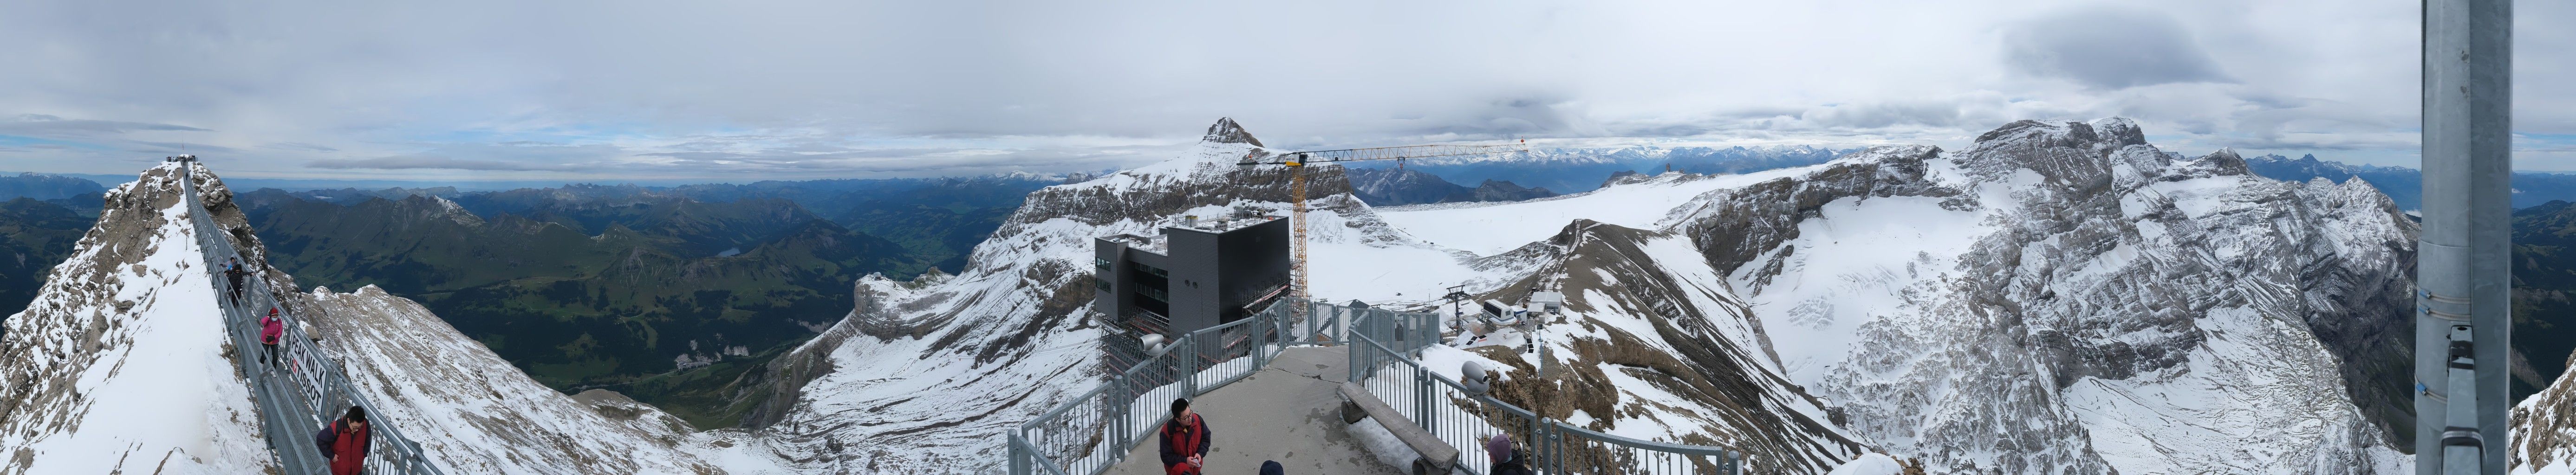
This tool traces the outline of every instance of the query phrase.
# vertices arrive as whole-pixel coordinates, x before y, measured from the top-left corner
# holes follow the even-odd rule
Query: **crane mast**
[[[1422,145],[1291,152],[1266,156],[1258,153],[1246,155],[1238,165],[1245,169],[1261,165],[1276,165],[1288,167],[1291,182],[1292,218],[1292,299],[1301,302],[1310,301],[1309,284],[1309,268],[1307,264],[1307,179],[1305,170],[1310,164],[1323,163],[1480,155],[1528,151],[1525,139],[1508,144],[1484,145]],[[1305,318],[1306,305],[1298,304],[1291,307],[1294,317],[1301,320]]]

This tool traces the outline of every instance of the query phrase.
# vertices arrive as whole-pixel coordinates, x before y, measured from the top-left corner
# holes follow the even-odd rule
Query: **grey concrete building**
[[[1175,339],[1187,333],[1247,317],[1271,301],[1288,296],[1291,267],[1288,220],[1280,217],[1245,214],[1230,218],[1206,220],[1190,218],[1151,237],[1126,234],[1095,238],[1095,310],[1129,339],[1157,333]]]

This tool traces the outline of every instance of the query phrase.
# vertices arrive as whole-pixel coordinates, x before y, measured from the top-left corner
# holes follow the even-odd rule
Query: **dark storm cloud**
[[[2091,87],[2108,89],[2181,82],[2230,82],[2181,22],[2164,12],[2105,6],[2082,7],[2023,21],[2006,28],[2004,38],[2006,63],[2019,73],[2069,79]]]

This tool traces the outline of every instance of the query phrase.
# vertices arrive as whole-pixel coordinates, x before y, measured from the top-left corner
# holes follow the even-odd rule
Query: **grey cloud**
[[[137,151],[155,152],[168,151],[209,152],[238,152],[235,148],[199,143],[142,141],[134,141],[134,143],[151,146],[156,148]]]
[[[2207,144],[2262,143],[2368,147],[2415,120],[2414,5],[2320,0],[2157,2],[2146,11],[2099,7],[2035,11],[2027,1],[1981,0],[1848,7],[1827,2],[1480,5],[1322,3],[1299,8],[1227,3],[1182,9],[1139,3],[782,1],[764,10],[717,3],[509,2],[344,3],[21,0],[0,17],[0,44],[45,44],[46,48],[0,48],[0,63],[41,74],[0,74],[0,132],[77,145],[15,144],[7,157],[71,172],[123,173],[150,160],[135,140],[209,142],[244,149],[237,173],[475,177],[587,173],[775,173],[774,179],[828,174],[976,172],[968,167],[1100,170],[1169,158],[1219,115],[1239,118],[1267,143],[1292,148],[1550,137],[1613,144],[1684,138],[1787,142],[1940,141],[2025,118],[2136,117],[2157,133]],[[2518,8],[2516,124],[2551,133],[2576,132],[2575,30],[2576,2],[2527,2]],[[379,18],[399,18],[419,28],[383,29]],[[2335,28],[2285,28],[2323,19]],[[1261,33],[1294,24],[1299,34]]]
[[[628,154],[623,148],[603,144],[577,145],[445,144],[425,152],[368,158],[311,160],[306,165],[311,168],[392,170],[413,169],[438,169],[492,171],[591,171],[606,170],[618,165],[615,160]]]
[[[600,168],[595,166],[559,164],[545,164],[510,161],[463,159],[448,157],[415,155],[361,159],[331,160],[317,160],[307,163],[310,167],[328,169],[368,169],[389,170],[412,169],[444,169],[490,171],[590,171]]]
[[[22,114],[14,120],[0,121],[0,134],[34,136],[49,138],[72,136],[92,136],[141,131],[183,131],[204,132],[208,129],[170,124],[108,120],[66,119],[53,115],[37,114]]]
[[[340,150],[337,148],[314,144],[294,142],[279,142],[260,146],[263,148],[282,150],[305,151],[314,152],[332,152]]]
[[[2166,13],[2106,6],[2095,6],[2070,9],[2007,26],[2004,37],[2005,60],[2015,71],[2036,76],[2065,78],[2093,88],[2112,89],[2181,82],[2230,82],[2207,53],[2197,44],[2183,24]]]

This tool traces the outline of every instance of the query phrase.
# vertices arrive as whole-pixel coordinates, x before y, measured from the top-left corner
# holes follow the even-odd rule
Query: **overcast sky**
[[[1456,2],[1304,1],[1255,6],[1215,2],[860,2],[856,1],[362,2],[13,0],[0,7],[0,170],[126,175],[186,146],[229,175],[242,177],[461,180],[704,178],[709,181],[1048,172],[1128,167],[1169,157],[1219,116],[1232,116],[1274,148],[1312,148],[1522,138],[1553,145],[1926,143],[1950,147],[2011,120],[2135,117],[2160,147],[2197,155],[2220,147],[2384,165],[2416,165],[2419,1],[2105,2]],[[2576,28],[2576,1],[2522,1],[2518,8],[2515,87],[2518,168],[2576,171]]]

